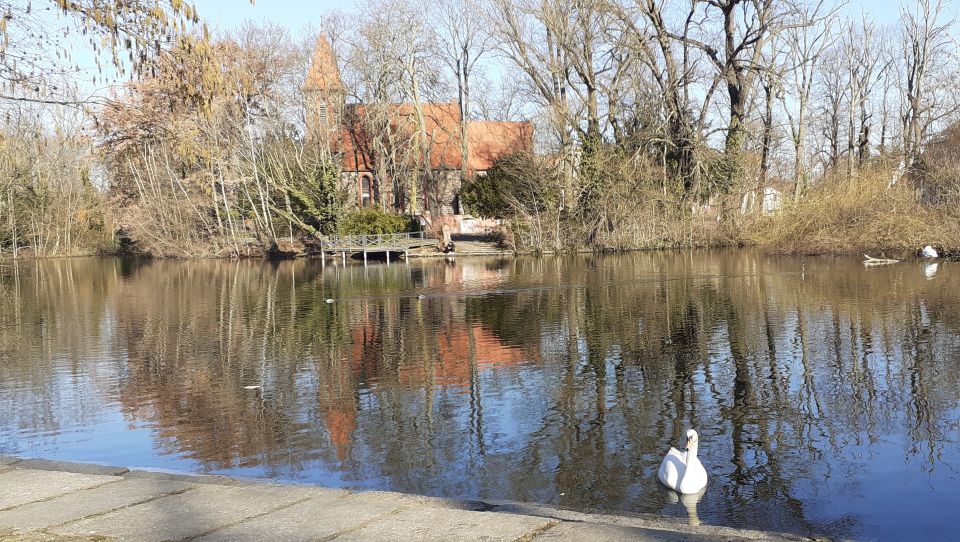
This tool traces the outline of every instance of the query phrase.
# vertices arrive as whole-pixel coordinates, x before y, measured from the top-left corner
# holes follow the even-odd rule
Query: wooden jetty
[[[427,246],[434,246],[437,241],[433,239],[425,232],[411,232],[407,233],[356,235],[336,235],[324,237],[321,241],[320,253],[322,265],[326,264],[327,255],[337,258],[338,254],[345,265],[348,255],[363,254],[363,263],[367,263],[368,255],[372,253],[381,253],[385,254],[387,265],[391,263],[391,255],[395,253],[402,253],[405,260],[407,258],[411,249]]]

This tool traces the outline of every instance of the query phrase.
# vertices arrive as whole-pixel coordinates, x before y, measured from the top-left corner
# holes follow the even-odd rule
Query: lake
[[[745,249],[535,258],[423,260],[387,265],[321,265],[314,261],[160,261],[93,258],[0,264],[0,454],[194,472],[252,476],[357,489],[380,489],[457,498],[531,501],[583,510],[672,516],[691,521],[820,536],[889,539],[956,536],[952,521],[960,496],[960,263],[907,262],[868,269],[851,257],[785,257]],[[704,495],[680,502],[656,481],[656,469],[669,446],[681,447],[688,427],[700,431],[700,457],[712,477]]]

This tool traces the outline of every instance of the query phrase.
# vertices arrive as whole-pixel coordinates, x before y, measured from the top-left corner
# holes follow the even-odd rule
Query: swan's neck
[[[697,460],[697,443],[693,443],[687,447],[686,461],[688,465],[692,460]]]

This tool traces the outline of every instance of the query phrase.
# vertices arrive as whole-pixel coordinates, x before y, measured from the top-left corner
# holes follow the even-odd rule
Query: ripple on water
[[[688,521],[840,537],[904,537],[907,524],[948,539],[942,518],[960,505],[958,426],[960,418],[960,300],[956,296],[960,274],[944,263],[931,280],[917,265],[864,269],[855,259],[778,257],[741,250],[535,259],[428,261],[406,265],[326,266],[310,262],[142,262],[134,267],[109,258],[34,263],[17,281],[0,280],[0,300],[16,300],[0,313],[0,453],[176,470],[264,476],[344,487],[394,490],[453,497],[527,500],[601,511],[660,514]],[[668,446],[680,446],[686,427],[700,430],[702,459],[712,480],[699,498],[680,500],[657,483],[655,471]]]

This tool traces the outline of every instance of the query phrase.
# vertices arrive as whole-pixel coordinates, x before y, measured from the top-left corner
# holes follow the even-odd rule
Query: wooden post
[[[390,264],[390,252],[388,249],[386,252],[386,262],[389,267]]]
[[[325,269],[325,252],[322,250],[321,249],[320,256],[321,262],[321,266],[322,270]]]
[[[364,248],[363,253],[363,260],[365,267],[367,264],[367,252],[366,248]]]
[[[345,267],[346,263],[346,253],[345,249],[342,253],[342,263]]]

